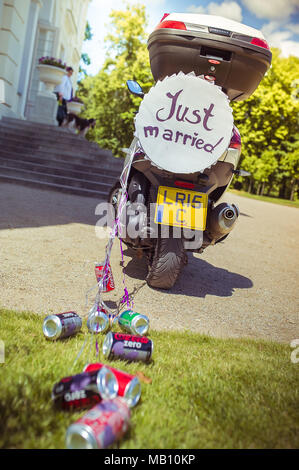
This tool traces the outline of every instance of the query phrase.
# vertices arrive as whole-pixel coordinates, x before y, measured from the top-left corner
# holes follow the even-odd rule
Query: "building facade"
[[[39,57],[48,56],[60,59],[75,70],[72,78],[75,91],[87,16],[87,12],[90,0],[0,0],[0,117],[7,116],[34,121],[37,117],[37,97],[44,85],[39,79],[39,73],[37,68]]]

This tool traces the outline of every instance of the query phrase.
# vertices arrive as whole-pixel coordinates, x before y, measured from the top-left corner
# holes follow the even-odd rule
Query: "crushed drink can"
[[[148,338],[144,336],[131,335],[122,333],[114,333],[110,331],[106,336],[103,345],[103,353],[104,357],[108,359],[113,358],[119,358],[131,361],[139,361],[147,362],[151,359],[153,351],[153,342]]]
[[[45,337],[49,340],[54,340],[61,339],[75,334],[81,329],[82,325],[82,318],[76,313],[71,311],[63,313],[50,315],[45,318],[43,324],[43,332]]]
[[[122,398],[118,397],[110,400],[104,400],[95,406],[76,422],[69,426],[66,433],[66,447],[69,449],[106,449],[122,438],[129,428],[130,422],[130,409],[126,403]]]
[[[84,372],[90,372],[100,370],[105,367],[112,371],[116,378],[118,383],[118,396],[121,396],[126,402],[130,408],[134,407],[138,402],[140,398],[141,394],[141,385],[138,377],[119,370],[103,364],[99,363],[88,364],[84,369]]]
[[[105,263],[100,263],[95,266],[95,273],[98,284],[104,277],[102,288],[102,292],[109,292],[115,289],[115,286],[113,277],[110,263],[108,263],[106,269],[107,269],[106,274],[104,273]]]
[[[76,409],[80,409],[92,406],[104,399],[113,398],[117,396],[118,392],[118,383],[116,378],[111,370],[105,367],[100,369],[63,378],[58,383],[54,385],[52,393],[52,399],[55,405],[65,410]]]
[[[124,331],[130,334],[143,336],[147,334],[149,327],[149,318],[146,316],[133,311],[134,310],[126,310],[117,317],[120,328]]]
[[[96,311],[92,311],[89,315],[87,321],[87,327],[90,332],[95,334],[100,333],[105,333],[109,330],[111,325],[111,321],[108,312],[103,309],[104,308],[98,308],[100,309]]]

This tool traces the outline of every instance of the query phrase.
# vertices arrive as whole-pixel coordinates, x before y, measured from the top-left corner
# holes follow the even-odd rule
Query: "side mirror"
[[[127,86],[129,90],[132,94],[136,95],[142,98],[144,97],[144,94],[142,88],[139,84],[139,83],[133,80],[128,80],[127,82]]]
[[[237,170],[235,170],[232,172],[238,176],[245,177],[247,177],[251,175],[251,173],[241,169]]]

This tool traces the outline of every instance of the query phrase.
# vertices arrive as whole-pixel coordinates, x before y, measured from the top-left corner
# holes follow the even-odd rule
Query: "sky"
[[[210,14],[229,18],[262,31],[267,41],[271,47],[279,47],[284,57],[291,55],[299,56],[299,0],[179,0],[91,0],[88,12],[88,20],[91,26],[93,36],[92,40],[84,43],[82,52],[87,52],[91,60],[91,66],[83,66],[91,76],[97,74],[104,62],[106,53],[104,39],[109,31],[110,15],[111,10],[125,10],[127,2],[131,4],[141,3],[146,6],[146,12],[148,20],[146,31],[149,35],[160,21],[164,13],[195,13]]]

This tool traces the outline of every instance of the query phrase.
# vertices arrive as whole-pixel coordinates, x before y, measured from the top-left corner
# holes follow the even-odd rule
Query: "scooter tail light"
[[[233,149],[237,149],[237,150],[241,151],[241,137],[239,133],[235,127],[233,129],[233,133],[229,146],[229,148]]]
[[[267,42],[266,41],[259,38],[254,38],[251,40],[251,44],[264,48],[268,50],[270,50],[270,48]]]
[[[178,21],[164,20],[165,21],[161,21],[155,29],[155,30],[160,29],[168,28],[173,29],[183,30],[187,30],[186,25],[182,22]]]
[[[231,142],[229,146],[230,149],[236,149],[240,151],[241,151],[241,143],[233,142],[233,143]]]
[[[181,181],[177,180],[174,182],[175,186],[187,189],[193,189],[195,188],[195,184],[190,182],[185,181]]]

